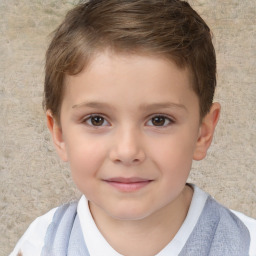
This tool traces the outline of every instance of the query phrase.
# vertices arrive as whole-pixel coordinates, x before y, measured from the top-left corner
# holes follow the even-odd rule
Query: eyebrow
[[[162,102],[160,103],[153,103],[147,104],[143,104],[139,107],[143,110],[147,110],[162,109],[175,108],[182,109],[186,111],[188,111],[188,110],[185,105],[172,102]]]
[[[188,111],[188,110],[185,105],[171,102],[160,102],[162,103],[157,103],[141,104],[139,108],[144,111],[145,110],[149,111],[151,110],[160,109],[175,108],[182,109],[186,111]],[[84,102],[77,104],[73,105],[72,108],[73,109],[82,107],[97,108],[109,109],[113,109],[113,107],[107,103],[94,101],[87,101],[89,102]]]
[[[89,102],[84,102],[77,104],[74,105],[73,104],[72,109],[77,108],[83,107],[98,108],[112,108],[109,104],[100,102],[92,101],[87,101]]]

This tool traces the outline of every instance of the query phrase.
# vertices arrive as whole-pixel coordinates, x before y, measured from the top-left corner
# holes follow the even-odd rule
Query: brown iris
[[[100,116],[93,116],[92,115],[91,120],[92,125],[96,126],[100,126],[103,125],[104,121],[104,118]]]
[[[158,117],[153,117],[152,120],[152,124],[156,126],[163,126],[165,124],[166,118],[163,116],[156,116]]]

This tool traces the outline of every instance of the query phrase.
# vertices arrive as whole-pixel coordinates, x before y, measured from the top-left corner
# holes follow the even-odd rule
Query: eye
[[[105,118],[99,115],[92,115],[90,116],[83,120],[85,121],[82,121],[90,126],[108,126],[109,124],[105,119]]]
[[[175,122],[171,119],[167,117],[162,115],[157,115],[159,116],[155,116],[150,119],[147,123],[147,125],[152,126],[157,126],[161,127],[170,125],[171,124]]]

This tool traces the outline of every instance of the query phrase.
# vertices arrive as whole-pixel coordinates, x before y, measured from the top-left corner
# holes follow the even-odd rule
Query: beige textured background
[[[49,134],[46,128],[44,115],[41,106],[43,83],[43,75],[44,53],[49,40],[48,34],[57,26],[63,17],[64,13],[74,5],[75,0],[0,0],[0,183],[0,256],[7,255],[33,219],[59,204],[79,195],[73,186],[67,166],[59,161],[54,151]],[[206,20],[214,32],[218,63],[218,86],[216,98],[222,105],[222,114],[213,144],[206,159],[194,165],[190,180],[196,183],[228,207],[241,211],[256,218],[256,81],[256,0],[194,0],[190,1],[195,8]]]

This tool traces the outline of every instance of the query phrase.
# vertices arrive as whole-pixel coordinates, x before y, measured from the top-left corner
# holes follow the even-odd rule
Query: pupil
[[[99,116],[92,117],[92,121],[91,119],[93,125],[98,126],[102,125],[104,121],[104,118],[103,118]]]
[[[163,126],[165,122],[165,118],[163,117],[155,117],[152,119],[152,123],[156,126]]]

